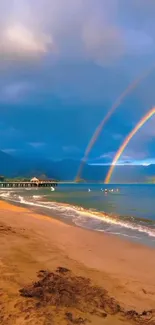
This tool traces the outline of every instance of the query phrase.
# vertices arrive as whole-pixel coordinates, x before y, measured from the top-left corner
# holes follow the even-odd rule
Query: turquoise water
[[[59,202],[63,202],[72,204],[82,206],[88,209],[94,209],[105,212],[125,216],[123,215],[133,216],[141,218],[147,218],[153,220],[155,220],[154,200],[155,196],[155,185],[110,185],[106,186],[101,184],[67,185],[64,184],[58,187],[56,191],[49,194],[49,200],[55,200]],[[115,190],[112,192],[103,192],[102,189]],[[89,188],[92,192],[87,192]]]
[[[97,231],[109,233],[143,243],[148,245],[155,246],[155,211],[154,207],[155,189],[155,185],[115,185],[89,184],[63,184],[58,186],[54,192],[49,189],[12,190],[1,190],[0,196],[4,199],[15,203],[19,203],[23,205],[27,205],[36,210],[63,220],[65,222],[70,222],[78,226],[90,229]]]

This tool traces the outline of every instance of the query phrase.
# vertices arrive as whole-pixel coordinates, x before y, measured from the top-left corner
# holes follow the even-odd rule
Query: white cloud
[[[100,156],[97,158],[95,159],[109,158],[113,158],[115,154],[115,153],[116,152],[113,151],[109,152]]]
[[[155,32],[155,27],[153,33],[154,20],[150,20],[150,15],[154,13],[155,15],[155,7],[152,0],[148,1],[144,0],[131,0],[127,2],[123,0],[95,0],[84,0],[86,1],[78,0],[40,0],[39,3],[43,10],[44,19],[47,19],[49,28],[60,51],[59,55],[78,56],[91,60],[101,65],[106,65],[114,62],[125,55],[132,55],[136,54],[143,55],[143,53],[149,53],[154,50]],[[125,24],[122,23],[124,16],[127,16],[129,23]],[[141,24],[141,15],[143,18],[143,24]]]
[[[6,60],[6,59],[25,58],[23,59],[38,57],[47,53],[49,49],[53,48],[53,40],[51,32],[50,30],[50,35],[44,28],[46,24],[45,16],[42,23],[39,17],[41,13],[38,12],[36,5],[28,0],[15,0],[12,2],[6,0],[5,4],[1,2],[0,5],[0,58]]]
[[[155,23],[154,21],[155,7],[152,0],[148,1],[144,0],[131,0],[127,2],[120,0],[86,0],[40,0],[36,1],[24,0],[16,0],[12,2],[8,0],[0,2],[0,50],[1,56],[5,54],[12,56],[23,56],[23,57],[40,55],[57,50],[58,57],[80,58],[91,60],[101,65],[108,64],[114,62],[125,55],[136,54],[140,55],[144,53],[154,51],[155,31]],[[128,22],[123,24],[123,18]],[[141,22],[143,16],[143,25]]]
[[[9,148],[4,149],[2,150],[4,153],[11,154],[15,153],[17,150],[18,149]]]
[[[3,103],[16,103],[21,102],[21,100],[25,99],[25,98],[27,95],[34,87],[31,83],[23,82],[17,81],[19,82],[10,83],[1,87],[0,94],[0,102]]]
[[[31,142],[27,144],[31,145],[30,146],[36,149],[40,148],[41,147],[45,146],[45,143],[43,142]]]
[[[31,82],[21,81],[16,81],[9,83],[0,86],[0,103],[9,104],[7,103],[17,104],[22,102],[26,100],[27,97],[28,99],[30,95],[35,89],[35,85],[30,81]]]
[[[139,148],[139,151],[137,147],[135,150],[132,146],[131,148],[127,148],[123,154],[121,155],[120,160],[120,161],[141,160],[147,158],[148,155],[148,151],[143,148]]]
[[[0,50],[1,54],[15,54],[20,55],[22,54],[26,56],[29,55],[46,53],[48,48],[48,45],[52,43],[51,38],[43,34],[39,35],[36,34],[23,25],[19,24],[14,24],[16,25],[9,26],[4,30],[1,36]]]

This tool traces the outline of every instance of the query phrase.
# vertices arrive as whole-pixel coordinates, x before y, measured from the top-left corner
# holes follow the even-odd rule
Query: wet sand
[[[1,201],[0,204],[0,324],[5,325],[31,324],[36,325],[50,325],[55,324],[64,325],[88,323],[85,319],[89,320],[91,325],[112,324],[119,325],[136,323],[136,317],[129,317],[125,316],[126,311],[133,310],[139,313],[148,310],[153,310],[155,307],[155,279],[154,275],[155,265],[155,250],[144,246],[129,242],[111,235],[86,230],[66,224],[52,218],[36,214],[25,208],[17,207]],[[67,279],[65,278],[58,279],[62,286],[71,279],[76,285],[77,277],[83,277],[91,280],[91,287],[98,286],[107,292],[108,299],[113,298],[116,305],[120,306],[121,312],[113,312],[106,307],[100,314],[91,311],[87,312],[81,305],[81,309],[69,305],[67,306],[60,303],[51,302],[48,291],[46,289],[46,298],[50,303],[41,304],[43,299],[34,295],[30,297],[21,296],[19,290],[26,288],[28,284],[33,287],[33,281],[38,281],[37,274],[41,269],[50,272],[54,272],[60,266],[71,270]],[[154,310],[146,316],[143,323],[148,324],[148,318],[152,320],[149,324],[155,324],[154,315]],[[85,291],[85,279],[81,288]],[[104,310],[106,317],[100,315]],[[71,315],[66,317],[66,313]]]

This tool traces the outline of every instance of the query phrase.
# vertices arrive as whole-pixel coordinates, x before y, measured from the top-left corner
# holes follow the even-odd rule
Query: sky
[[[84,155],[86,147],[99,123],[103,119],[114,102],[132,81],[154,65],[151,72],[121,104],[107,123],[89,155],[88,163],[95,164],[109,164],[126,136],[146,112],[155,105],[155,93],[154,89],[155,79],[155,0],[32,0],[1,0],[0,5],[0,110],[1,114],[0,125],[0,149],[12,155],[22,157],[28,156],[43,157],[54,160],[71,158],[80,160]],[[129,163],[133,164],[153,162],[155,155],[155,115],[141,129],[130,142],[120,159],[120,163]]]

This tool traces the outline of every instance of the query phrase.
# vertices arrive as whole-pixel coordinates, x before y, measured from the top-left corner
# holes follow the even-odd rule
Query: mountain
[[[74,180],[77,174],[80,163],[80,161],[69,159],[58,161],[44,160],[30,161],[24,161],[24,165],[20,171],[20,175],[29,177],[34,176],[39,176],[45,173],[47,177],[63,181],[70,181]],[[113,173],[112,178],[112,183],[145,183],[150,181],[155,175],[155,165],[145,166],[136,166],[126,165],[124,166],[116,166]],[[85,164],[81,178],[86,181],[93,182],[103,182],[105,178],[109,168],[109,166],[101,165],[91,165]]]
[[[153,164],[152,164],[148,166],[139,165],[141,166],[135,165],[130,165],[120,166],[116,166],[113,173],[112,180],[115,183],[146,183],[151,181],[151,179],[155,178],[155,165]]]
[[[0,175],[3,175],[7,177],[19,177],[17,176],[30,177],[35,176],[39,177],[45,175],[46,177],[56,179],[62,181],[71,181],[75,179],[80,163],[80,161],[75,160],[71,159],[67,159],[58,161],[52,161],[47,159],[26,157],[21,159],[13,157],[10,155],[0,151]],[[116,166],[113,173],[112,178],[112,183],[144,183],[152,181],[153,177],[155,181],[155,165],[152,165],[146,166],[134,166],[130,165],[120,166]],[[85,164],[81,178],[86,181],[93,182],[103,182],[105,178],[109,168],[109,166],[101,165],[91,165]]]
[[[18,169],[20,165],[20,160],[16,158],[15,158],[8,154],[3,152],[4,151],[0,151],[0,173],[1,175],[14,176],[18,171]]]

